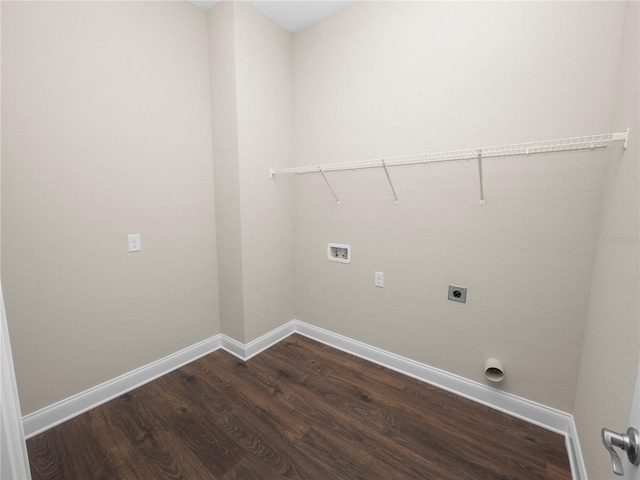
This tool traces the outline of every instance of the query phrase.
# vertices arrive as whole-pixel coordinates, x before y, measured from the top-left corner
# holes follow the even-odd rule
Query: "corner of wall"
[[[238,140],[236,66],[234,2],[219,2],[208,13],[209,56],[211,91],[211,104],[214,178],[217,252],[219,278],[225,281],[219,281],[220,315],[221,332],[240,341],[245,341],[242,254],[242,243]]]
[[[220,273],[225,282],[220,284],[222,333],[238,341],[249,341],[281,325],[281,319],[293,317],[293,289],[291,188],[268,178],[269,168],[292,158],[291,60],[290,35],[245,2],[221,2],[209,12],[211,68],[213,99],[216,212],[218,219],[218,254]]]

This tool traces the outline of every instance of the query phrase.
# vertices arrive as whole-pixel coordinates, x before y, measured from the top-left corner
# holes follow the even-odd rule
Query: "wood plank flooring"
[[[27,442],[33,479],[183,479],[260,480],[283,479],[334,480],[451,479],[572,479],[563,437],[447,392],[294,334],[245,363],[221,349],[135,390],[34,437]]]

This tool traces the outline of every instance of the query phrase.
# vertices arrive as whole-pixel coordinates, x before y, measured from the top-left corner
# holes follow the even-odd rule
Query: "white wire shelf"
[[[495,157],[529,155],[539,153],[544,153],[603,148],[613,141],[624,141],[623,147],[627,148],[629,129],[623,132],[584,136],[488,147],[475,148],[441,152],[392,157],[341,163],[274,169],[270,169],[270,174],[272,178],[276,175],[298,175],[316,173],[320,173],[323,177],[339,204],[339,199],[324,172],[330,172],[374,168],[380,168],[384,169],[394,195],[397,205],[399,202],[388,171],[388,167],[396,166],[471,160],[477,158],[479,170],[481,199],[480,204],[484,204],[484,200],[482,180],[482,159]]]

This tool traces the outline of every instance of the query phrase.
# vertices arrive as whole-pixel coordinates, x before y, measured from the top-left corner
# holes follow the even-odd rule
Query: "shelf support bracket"
[[[327,178],[324,172],[320,166],[318,166],[318,169],[328,186],[334,196],[338,205],[339,204],[341,203],[339,198],[335,192],[333,188]]]
[[[382,165],[384,169],[392,191],[395,199],[395,205],[399,205],[399,200],[398,198],[388,171],[386,164],[384,160],[382,160]]]
[[[610,134],[610,141],[623,141],[623,149],[627,149],[628,145],[629,129],[628,127],[624,132],[619,132]]]
[[[485,205],[484,193],[483,184],[482,160],[482,150],[478,150],[478,162],[479,176],[480,194],[480,198],[479,205],[481,206]]]

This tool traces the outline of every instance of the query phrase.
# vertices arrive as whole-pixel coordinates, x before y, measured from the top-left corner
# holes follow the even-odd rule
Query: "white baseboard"
[[[220,334],[210,338],[163,358],[94,387],[23,417],[23,425],[26,439],[38,434],[136,388],[220,348],[221,344]]]
[[[296,332],[317,341],[398,372],[425,382],[464,397],[564,436],[574,480],[586,480],[586,473],[572,415],[496,389],[386,351],[320,328],[295,320],[294,323]]]
[[[245,345],[225,335],[220,334],[200,342],[175,353],[70,397],[35,412],[27,415],[22,418],[25,435],[27,439],[36,435],[151,381],[201,357],[221,348],[243,360],[247,360],[295,332],[295,321],[291,321],[286,324]]]
[[[560,434],[565,434],[568,430],[571,415],[473,381],[383,350],[322,329],[297,320],[296,325],[296,332],[315,340],[406,375],[420,380],[529,422]]]
[[[222,334],[220,336],[221,342],[221,346],[224,350],[242,360],[244,360],[245,356],[245,346],[241,343],[232,338]]]
[[[245,361],[251,358],[272,346],[296,331],[297,320],[293,320],[252,341],[245,345],[225,335],[221,335],[221,345],[223,349],[241,359]]]
[[[568,431],[565,437],[565,441],[570,462],[573,478],[573,480],[587,480],[586,466],[582,454],[577,429],[573,417],[571,417]]]
[[[145,366],[135,370],[24,417],[23,421],[26,438],[31,437],[159,377],[220,348],[245,361],[258,354],[292,334],[297,333],[322,343],[477,402],[565,436],[568,453],[574,480],[586,480],[586,472],[572,415],[429,366],[297,320],[293,320],[245,345],[225,335],[220,334]]]

